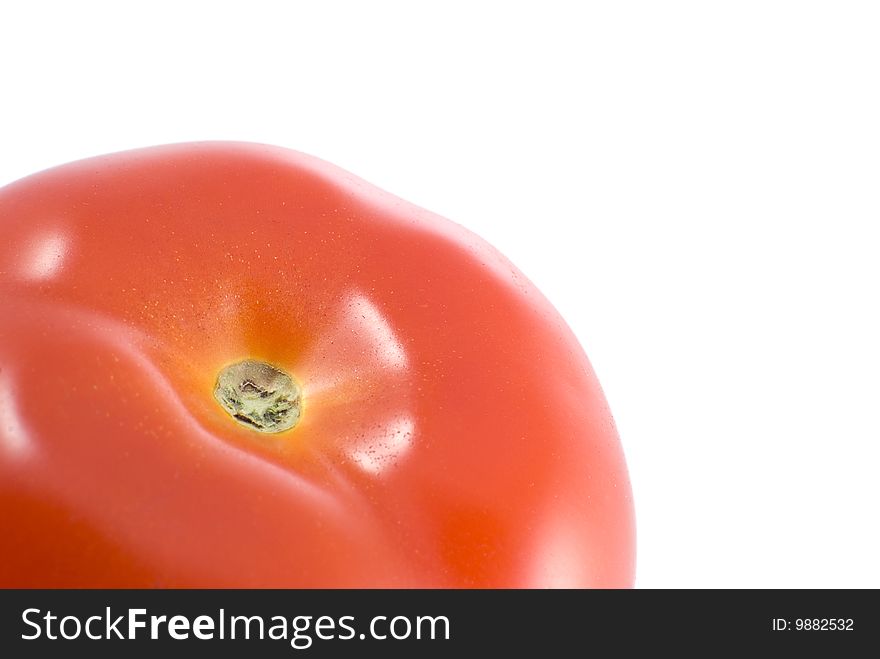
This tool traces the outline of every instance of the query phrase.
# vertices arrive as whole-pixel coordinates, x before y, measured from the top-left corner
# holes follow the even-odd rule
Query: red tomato
[[[631,587],[634,576],[634,523],[629,480],[612,417],[586,356],[560,316],[525,277],[494,249],[462,227],[400,200],[325,162],[280,148],[226,142],[158,147],[89,159],[35,175],[0,189],[0,586],[220,587]],[[249,358],[290,375],[300,408],[297,425],[278,433],[259,432],[242,412],[236,420],[214,397],[222,369]],[[265,387],[239,376],[240,391],[266,397]]]

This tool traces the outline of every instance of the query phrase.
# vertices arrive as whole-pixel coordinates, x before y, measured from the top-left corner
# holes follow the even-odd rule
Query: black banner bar
[[[572,650],[587,657],[600,649],[629,653],[648,646],[659,652],[736,646],[755,652],[809,647],[838,652],[849,649],[877,647],[880,636],[880,594],[875,590],[724,590],[540,591],[224,590],[220,591],[0,590],[0,651],[7,657],[60,656],[67,652],[86,653],[89,657],[149,656],[192,656],[194,652],[229,653],[251,657],[336,656],[365,652],[393,656],[447,656],[460,651],[510,652],[520,656],[535,652],[565,654]]]

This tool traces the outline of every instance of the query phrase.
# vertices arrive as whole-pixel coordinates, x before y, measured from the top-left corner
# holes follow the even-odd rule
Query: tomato
[[[0,582],[3,586],[228,587],[627,587],[634,579],[634,519],[625,461],[611,414],[586,356],[558,313],[524,276],[493,248],[460,226],[407,203],[323,161],[281,148],[237,143],[198,143],[158,147],[87,159],[26,178],[0,189]]]

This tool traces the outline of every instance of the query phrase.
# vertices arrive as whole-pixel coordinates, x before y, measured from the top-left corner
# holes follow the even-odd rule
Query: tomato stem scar
[[[292,377],[282,370],[268,363],[256,360],[248,359],[225,367],[220,371],[214,392],[214,396],[227,413],[240,423],[260,432],[277,433],[293,428],[300,418],[302,405],[301,392],[299,387]]]

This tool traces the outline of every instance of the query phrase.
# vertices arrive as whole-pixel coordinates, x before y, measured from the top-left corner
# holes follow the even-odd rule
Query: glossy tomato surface
[[[198,143],[151,148],[89,159],[30,176],[0,190],[0,580],[2,586],[266,587],[627,587],[634,579],[634,520],[628,476],[612,417],[585,353],[556,311],[523,275],[491,246],[459,226],[399,199],[321,160],[280,148],[238,143]],[[221,369],[245,359],[261,360],[289,373],[302,389],[302,415],[295,428],[275,434],[260,433],[232,418],[213,397]]]

